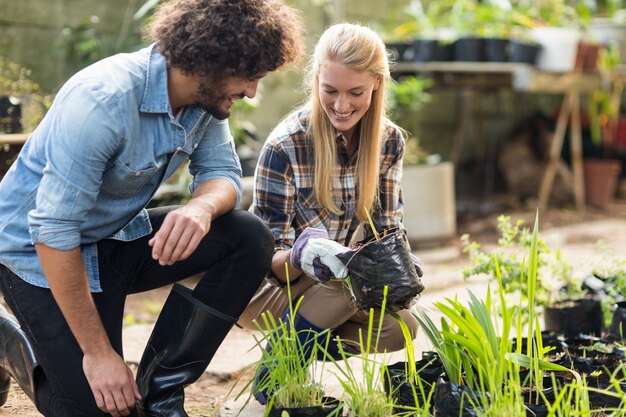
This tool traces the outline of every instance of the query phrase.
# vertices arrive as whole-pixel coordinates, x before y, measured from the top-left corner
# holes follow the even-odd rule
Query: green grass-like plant
[[[360,354],[357,359],[361,361],[361,375],[359,375],[355,366],[348,359],[350,355],[344,350],[342,344],[338,343],[340,355],[343,360],[335,362],[338,372],[339,381],[344,391],[343,400],[349,410],[349,417],[388,417],[392,415],[394,406],[392,398],[383,390],[382,375],[382,369],[385,364],[376,360],[371,352],[378,352],[379,339],[383,323],[386,304],[387,286],[383,291],[384,296],[377,325],[376,337],[374,339],[374,324],[375,310],[370,308],[367,334],[359,333],[359,344]]]
[[[256,374],[262,369],[267,369],[265,376],[261,378],[256,390],[261,391],[265,390],[271,392],[271,397],[264,415],[267,416],[272,408],[292,408],[322,406],[326,400],[322,383],[325,366],[325,362],[316,361],[319,351],[327,350],[330,337],[323,338],[324,334],[330,335],[330,329],[320,333],[310,330],[297,331],[294,324],[294,318],[302,301],[301,297],[295,304],[290,303],[288,318],[285,322],[282,318],[276,320],[268,310],[261,315],[261,322],[255,321],[255,325],[261,333],[261,337],[255,336],[256,345],[262,350],[262,358],[251,366],[256,367]],[[244,392],[249,392],[257,375],[243,388],[238,397]],[[288,298],[291,299],[291,291],[289,283],[287,264],[287,288]],[[304,358],[302,354],[305,345],[309,352],[308,358]],[[321,338],[325,341],[323,346],[318,343]],[[266,344],[271,345],[271,349],[265,349]],[[302,340],[309,341],[303,344]]]

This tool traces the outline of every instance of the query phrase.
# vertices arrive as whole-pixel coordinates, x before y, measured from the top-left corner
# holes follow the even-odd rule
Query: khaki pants
[[[312,323],[321,328],[328,328],[333,329],[333,336],[339,336],[343,341],[358,343],[360,331],[364,340],[367,336],[369,316],[368,312],[356,308],[352,303],[350,291],[342,281],[331,281],[325,284],[320,283],[307,276],[303,275],[290,289],[291,299],[296,301],[303,297],[297,312]],[[257,329],[253,322],[255,320],[262,324],[261,315],[268,310],[277,322],[288,307],[288,292],[286,287],[277,287],[267,283],[262,285],[240,317],[238,324],[246,329]],[[401,329],[396,320],[391,315],[385,314],[380,332],[377,352],[390,352],[403,349],[405,342]],[[407,325],[414,339],[418,326],[416,319],[411,315],[409,310],[403,310],[398,313]],[[373,327],[372,346],[371,353],[375,353],[374,348],[379,322],[379,314],[375,314]]]

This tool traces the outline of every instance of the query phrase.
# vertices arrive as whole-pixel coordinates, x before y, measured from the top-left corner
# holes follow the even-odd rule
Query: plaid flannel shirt
[[[340,133],[337,138],[338,165],[333,176],[332,194],[335,202],[344,213],[337,215],[319,206],[314,194],[314,157],[312,153],[313,140],[306,132],[310,113],[304,109],[288,115],[271,133],[261,151],[255,175],[255,189],[251,210],[268,225],[274,236],[276,250],[291,248],[296,237],[307,227],[326,229],[331,239],[347,246],[359,223],[356,214],[357,187],[356,174],[356,152],[349,158],[345,146],[345,140]],[[405,142],[400,131],[390,123],[386,122],[384,139],[382,143],[379,194],[380,206],[371,214],[377,229],[401,226],[403,201],[400,186]]]

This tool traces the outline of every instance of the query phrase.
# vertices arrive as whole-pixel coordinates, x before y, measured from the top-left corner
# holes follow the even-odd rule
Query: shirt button
[[[181,148],[180,146],[175,149],[178,151],[182,151],[182,146]]]
[[[142,174],[140,172],[136,172],[134,175],[136,177],[138,177]]]
[[[195,143],[193,147],[194,147],[194,149],[198,147],[198,143]]]

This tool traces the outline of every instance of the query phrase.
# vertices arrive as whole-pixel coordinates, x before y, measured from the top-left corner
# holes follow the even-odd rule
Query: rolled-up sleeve
[[[40,184],[37,191],[35,209],[30,211],[28,216],[30,236],[34,244],[43,244],[59,250],[69,250],[79,247],[81,243],[80,225],[87,220],[87,214],[96,201],[107,162],[115,151],[123,132],[121,127],[119,107],[113,99],[103,94],[96,85],[85,83],[76,83],[65,88],[56,96],[55,104],[58,108],[53,117],[39,127],[47,138],[43,157],[46,162]]]
[[[197,187],[208,180],[215,179],[223,179],[231,183],[237,194],[237,204],[239,204],[243,190],[241,180],[242,172],[241,167],[232,136],[230,132],[227,119],[221,120],[212,118],[201,141],[190,157],[189,169],[193,179],[189,188],[192,195]]]

